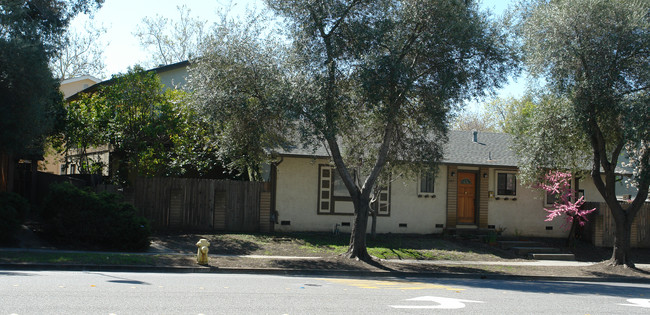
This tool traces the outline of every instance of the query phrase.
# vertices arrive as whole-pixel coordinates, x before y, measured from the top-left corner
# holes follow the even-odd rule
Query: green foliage
[[[121,201],[119,196],[115,194],[103,193],[98,194],[78,188],[68,183],[50,185],[50,194],[45,199],[42,216],[45,222],[47,232],[60,241],[73,244],[80,244],[93,248],[115,250],[145,250],[149,245],[150,228],[147,220],[137,215],[136,210],[132,205]]]
[[[192,79],[201,102],[218,115],[211,115],[219,124],[217,130],[225,130],[219,147],[248,167],[263,160],[269,148],[286,146],[287,140],[298,140],[303,144],[316,147],[325,143],[333,161],[355,204],[355,226],[364,234],[371,195],[385,166],[389,164],[391,168],[432,168],[441,158],[446,135],[449,111],[465,100],[479,95],[503,82],[514,65],[514,56],[508,46],[510,38],[471,1],[402,1],[392,0],[370,1],[284,1],[266,0],[267,4],[284,23],[288,39],[280,41],[269,35],[274,33],[259,26],[256,19],[242,25],[218,25],[212,42]],[[366,259],[364,235],[355,235],[351,237],[361,250],[358,254]],[[353,170],[368,177],[354,182]],[[281,46],[282,42],[289,42],[291,46],[287,56]],[[238,144],[222,147],[221,142]]]
[[[132,170],[142,175],[157,175],[164,167],[168,161],[168,154],[171,150],[173,144],[171,135],[179,132],[180,123],[179,119],[178,92],[164,91],[157,75],[153,72],[147,72],[137,66],[125,75],[113,77],[114,82],[103,89],[100,94],[104,101],[106,115],[108,143],[113,146],[117,156],[124,157],[120,162],[125,164],[127,172]],[[121,171],[118,175],[123,182],[128,175]]]
[[[536,94],[530,93],[518,100],[511,100],[511,106],[517,108],[508,122],[508,132],[512,137],[512,148],[519,157],[520,179],[529,184],[534,184],[550,169],[562,170],[567,171],[579,177],[586,174],[590,168],[589,161],[584,158],[592,153],[588,138],[581,127],[578,118],[571,108],[569,100],[552,94],[540,92]]]
[[[538,0],[523,8],[521,21],[517,30],[523,35],[523,50],[525,60],[532,74],[543,77],[552,91],[566,99],[567,103],[559,108],[581,130],[580,139],[587,139],[591,150],[591,178],[612,212],[616,225],[616,233],[612,264],[617,265],[623,264],[632,265],[629,256],[631,223],[647,197],[650,184],[650,135],[648,131],[650,114],[648,91],[650,86],[650,1],[623,0],[617,1],[597,0],[550,1]],[[616,199],[616,174],[623,148],[629,157],[633,175],[632,183],[638,190],[635,200],[624,210]],[[575,141],[575,137],[561,137],[552,145],[557,148]],[[546,125],[544,131],[552,133],[557,128],[553,125]],[[546,167],[543,163],[535,167]]]
[[[36,46],[29,42],[18,39],[6,41],[0,37],[0,100],[0,131],[0,150],[24,154],[42,154],[44,136],[48,134],[55,128],[55,124],[63,111],[62,106],[62,98],[58,91],[58,83],[52,76],[47,66],[47,59],[42,47]]]
[[[479,12],[475,3],[464,1],[333,1],[320,3],[273,1],[267,1],[276,12],[287,19],[294,45],[293,68],[294,74],[292,100],[300,105],[291,108],[296,111],[294,116],[303,117],[301,130],[309,136],[326,141],[339,170],[348,168],[336,162],[340,144],[343,158],[349,167],[358,166],[367,170],[362,174],[369,174],[389,163],[394,167],[432,167],[441,157],[449,118],[448,113],[462,101],[483,94],[484,90],[498,85],[513,66],[505,34],[492,23],[486,14]]]
[[[318,146],[327,141],[333,156],[340,155],[328,140],[337,139],[345,149],[341,154],[347,163],[367,175],[379,160],[390,161],[393,166],[424,165],[429,168],[441,158],[441,148],[446,139],[447,113],[460,101],[483,93],[484,89],[499,84],[511,68],[511,54],[506,45],[506,36],[472,5],[454,1],[423,2],[377,1],[334,1],[315,4],[296,2],[268,1],[269,6],[286,22],[293,48],[287,51],[281,36],[261,23],[267,21],[263,15],[251,15],[251,19],[241,24],[223,19],[206,42],[203,57],[191,71],[190,84],[195,87],[196,105],[217,124],[217,140],[220,157],[233,162],[228,166],[242,171],[253,170],[267,160],[269,151],[298,142],[303,145]],[[389,149],[379,157],[381,145],[386,138]],[[388,129],[391,137],[384,137]]]
[[[20,227],[27,217],[29,210],[29,204],[27,200],[18,194],[7,192],[0,192],[0,241],[7,241],[11,239],[13,235]]]
[[[215,135],[213,139],[219,149],[217,153],[221,160],[228,161],[227,167],[241,173],[247,173],[249,180],[261,180],[260,165],[268,161],[267,153],[279,147],[286,147],[292,135],[290,131],[291,125],[287,109],[289,99],[287,95],[288,85],[285,81],[283,69],[286,65],[286,49],[275,33],[267,29],[265,16],[250,12],[248,21],[242,22],[229,21],[225,17],[205,42],[201,59],[190,69],[190,84],[194,89],[193,100],[198,112],[205,115],[214,126]]]
[[[567,109],[575,119],[575,124],[579,126],[595,152],[593,166],[599,168],[601,164],[605,173],[617,166],[621,149],[625,146],[629,155],[636,161],[647,159],[650,154],[650,137],[648,133],[650,70],[650,18],[649,14],[650,4],[646,1],[593,1],[581,0],[577,1],[535,1],[523,11],[523,18],[518,30],[524,35],[523,50],[527,64],[533,74],[544,77],[553,91],[566,97]],[[635,163],[635,183],[643,183],[640,188],[650,183],[650,171],[647,163]]]
[[[58,81],[54,79],[48,67],[48,60],[60,46],[63,32],[72,18],[79,12],[88,12],[102,4],[103,0],[47,1],[30,1],[9,0],[0,2],[0,101],[0,150],[21,154],[42,154],[44,138],[57,127],[56,123],[62,116],[62,99],[58,91]]]
[[[59,141],[59,150],[79,157],[80,172],[89,174],[97,169],[91,168],[98,162],[89,160],[87,153],[88,148],[109,145],[113,150],[117,167],[111,175],[113,181],[126,184],[130,175],[153,176],[182,175],[188,171],[201,173],[211,169],[218,163],[213,153],[214,148],[209,139],[210,128],[197,113],[187,106],[188,97],[185,92],[177,90],[165,90],[156,74],[137,67],[122,75],[115,76],[109,84],[100,88],[96,93],[82,95],[77,99],[69,103],[67,110],[67,125]]]
[[[65,109],[66,114],[64,126],[60,133],[49,138],[50,143],[60,152],[64,152],[68,155],[75,154],[77,158],[76,164],[79,165],[78,169],[81,174],[95,174],[100,173],[103,166],[100,161],[95,161],[86,154],[87,150],[92,147],[97,147],[107,143],[108,140],[105,134],[106,130],[106,121],[103,117],[107,114],[104,113],[103,99],[97,95],[82,95],[81,98],[68,103]]]

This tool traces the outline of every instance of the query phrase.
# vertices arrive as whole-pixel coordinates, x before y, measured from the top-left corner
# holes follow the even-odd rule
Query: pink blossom
[[[551,221],[557,217],[565,215],[566,223],[562,225],[568,229],[576,219],[580,226],[584,226],[588,220],[586,216],[596,210],[596,208],[588,210],[582,210],[581,207],[584,203],[584,195],[574,202],[570,201],[577,192],[571,188],[571,184],[572,174],[560,171],[549,171],[539,183],[535,187],[558,196],[552,207],[543,209],[548,212],[547,217],[544,221]]]

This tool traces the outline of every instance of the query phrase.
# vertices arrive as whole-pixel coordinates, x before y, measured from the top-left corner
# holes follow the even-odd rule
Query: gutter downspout
[[[283,158],[281,155],[279,161],[271,163],[271,210],[270,208],[271,216],[271,220],[273,223],[270,228],[270,232],[274,232],[275,224],[278,224],[279,220],[279,215],[277,211],[277,204],[276,206],[277,199],[276,194],[277,196],[277,167],[283,162]]]

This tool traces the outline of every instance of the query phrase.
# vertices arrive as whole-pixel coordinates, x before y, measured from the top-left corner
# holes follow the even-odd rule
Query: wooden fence
[[[266,183],[222,180],[169,178],[138,178],[132,184],[131,188],[124,193],[126,201],[131,202],[150,223],[154,230],[175,231],[217,231],[240,232],[271,232],[273,227],[270,216],[271,200],[270,193]]]
[[[594,245],[604,247],[610,247],[614,245],[615,222],[610,210],[606,203],[588,202],[583,205],[583,209],[589,209],[598,208],[589,218],[584,235],[591,240]],[[646,202],[637,214],[632,225],[630,244],[633,247],[650,248],[650,203]]]

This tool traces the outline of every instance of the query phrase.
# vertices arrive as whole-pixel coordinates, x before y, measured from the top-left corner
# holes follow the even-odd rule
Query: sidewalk
[[[144,257],[152,257],[154,264],[119,265],[95,263],[81,263],[5,262],[0,258],[0,270],[51,270],[104,271],[192,273],[216,272],[223,273],[286,274],[337,276],[379,277],[385,276],[406,277],[454,277],[488,279],[537,280],[641,282],[650,283],[650,265],[644,264],[636,265],[641,271],[611,269],[595,262],[557,261],[489,261],[403,260],[389,259],[368,263],[337,257],[305,257],[249,255],[229,255],[209,254],[210,261],[208,267],[196,264],[195,253],[181,253],[167,248],[152,248],[150,252],[142,253],[100,252],[48,249],[0,248],[0,253],[12,253],[19,255],[28,253],[37,254],[118,255]]]

